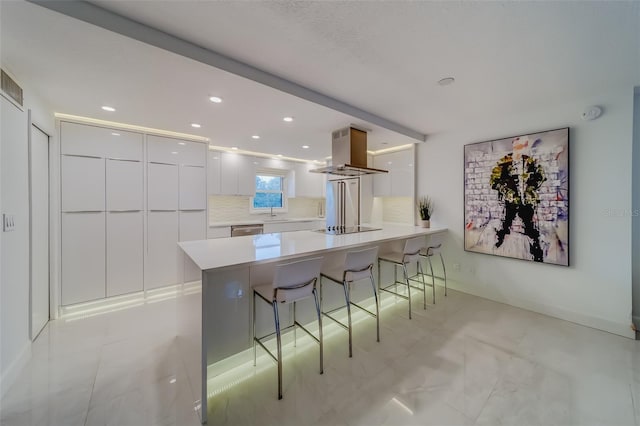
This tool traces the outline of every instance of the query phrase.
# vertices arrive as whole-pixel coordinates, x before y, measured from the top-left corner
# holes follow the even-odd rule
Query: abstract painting
[[[569,266],[569,128],[558,129],[465,145],[464,150],[464,166],[465,250],[469,251],[566,266]]]

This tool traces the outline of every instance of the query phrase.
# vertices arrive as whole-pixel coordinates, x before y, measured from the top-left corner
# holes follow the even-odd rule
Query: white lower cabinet
[[[147,221],[147,247],[145,269],[144,289],[147,290],[164,286],[177,284],[181,282],[182,272],[182,265],[181,261],[180,250],[177,244],[179,237],[179,224],[178,211],[149,211]]]
[[[223,227],[209,227],[207,230],[207,239],[223,238],[230,237],[231,235],[231,230],[230,226],[225,226]]]
[[[107,219],[106,287],[107,297],[125,294],[143,290],[143,263],[144,259],[143,222],[143,214],[140,210],[131,212],[107,212]]]
[[[68,305],[102,298],[106,296],[105,285],[105,212],[84,212],[82,213],[62,213],[61,276],[62,280],[61,291],[61,305]]]
[[[202,240],[206,239],[206,211],[202,210],[203,211],[181,211],[179,219],[180,220],[179,229],[179,241],[185,241]],[[183,259],[184,271],[184,282],[200,281],[201,277],[201,271],[180,249],[180,255]]]

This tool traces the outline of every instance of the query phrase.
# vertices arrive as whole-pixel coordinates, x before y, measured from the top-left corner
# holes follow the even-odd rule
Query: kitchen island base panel
[[[348,236],[324,236],[308,231],[302,231],[280,234],[278,255],[271,256],[271,247],[268,258],[260,259],[265,253],[252,236],[180,243],[180,246],[191,259],[202,268],[210,267],[202,271],[202,292],[185,295],[179,303],[178,316],[178,339],[179,351],[187,373],[194,404],[201,415],[201,422],[206,423],[213,399],[219,391],[214,387],[218,377],[243,366],[252,358],[251,343],[251,287],[271,282],[275,264],[312,257],[323,256],[326,262],[341,263],[347,250],[366,248],[376,245],[381,251],[403,247],[406,238],[446,231],[446,229],[395,226],[383,230]],[[317,331],[313,305],[301,303],[297,311],[298,320],[313,332]],[[273,331],[273,313],[257,305],[257,324],[264,328],[256,331],[260,335]],[[344,295],[339,291],[331,291],[329,286],[325,286],[323,303],[327,310],[344,304]],[[355,285],[351,300],[366,304],[371,297],[370,283]],[[280,316],[283,327],[292,322],[292,311],[286,306],[281,306]],[[384,267],[380,274],[383,282],[393,282],[393,271]],[[294,337],[292,332],[282,336],[284,346]],[[247,255],[241,248],[246,246],[247,251],[254,247],[255,255]],[[238,256],[234,262],[231,252],[237,249]],[[249,370],[244,376],[255,374],[255,370]]]

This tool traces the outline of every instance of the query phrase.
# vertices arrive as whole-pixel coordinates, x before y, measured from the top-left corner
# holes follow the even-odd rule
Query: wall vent
[[[4,70],[0,70],[1,80],[1,88],[3,92],[16,102],[19,106],[23,107],[23,90]]]

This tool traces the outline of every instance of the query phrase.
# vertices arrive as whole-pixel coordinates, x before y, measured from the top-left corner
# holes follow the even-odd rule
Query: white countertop
[[[291,218],[277,217],[275,218],[261,218],[242,220],[227,221],[213,222],[209,223],[209,228],[222,227],[226,227],[234,225],[248,225],[261,224],[276,223],[299,222],[322,221],[326,218],[315,217],[297,218]]]
[[[424,228],[405,225],[398,225],[384,224],[381,230],[342,235],[329,235],[312,231],[300,231],[265,234],[184,242],[178,243],[181,248],[194,262],[201,270],[205,270],[246,264],[259,263],[328,251],[367,245],[374,243],[437,233],[446,231],[448,228]]]

